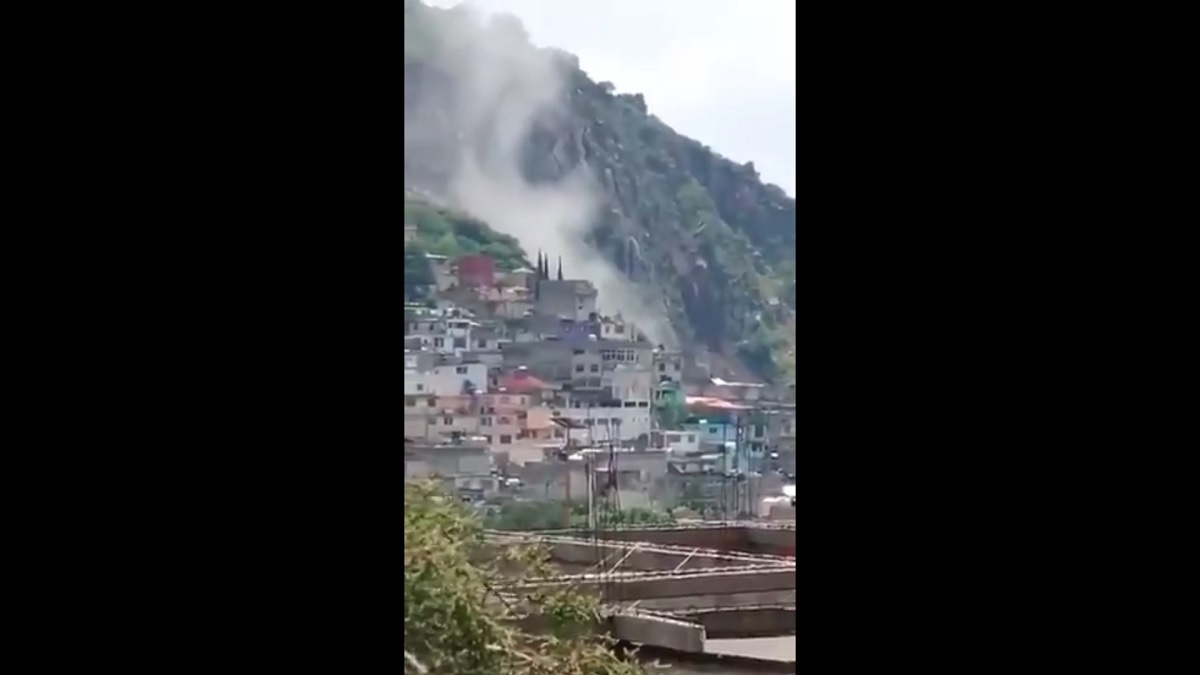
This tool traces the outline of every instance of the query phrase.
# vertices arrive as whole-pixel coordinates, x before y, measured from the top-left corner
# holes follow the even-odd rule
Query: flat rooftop
[[[710,639],[705,642],[705,653],[723,654],[784,661],[796,661],[796,635],[785,636],[744,639]]]

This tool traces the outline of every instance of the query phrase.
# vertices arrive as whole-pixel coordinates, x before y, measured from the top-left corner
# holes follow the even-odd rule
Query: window
[[[658,368],[657,368],[659,372],[665,372],[666,367],[665,363],[660,363],[658,364]]]
[[[620,324],[617,324],[614,329],[617,334],[624,334],[625,332],[625,326]]]
[[[501,416],[498,420],[498,424],[503,425],[508,425],[512,423],[512,418],[505,416]]]
[[[591,364],[589,370],[594,373],[599,371],[599,365],[597,364]]]
[[[710,426],[708,429],[708,433],[711,435],[715,435],[719,433],[719,428],[714,426]]]
[[[553,433],[553,437],[557,439],[559,439],[564,437],[563,430],[560,428],[556,428]]]
[[[681,434],[667,434],[667,441],[673,443],[677,443],[681,441]]]
[[[434,346],[437,347],[443,347],[444,345],[444,338],[439,337],[435,337],[434,340]]]
[[[638,401],[637,403],[637,407],[642,408],[647,408],[648,406],[648,402],[646,401]]]
[[[482,349],[486,348],[487,344],[487,340],[485,339],[478,339],[477,342],[477,348]]]
[[[416,397],[405,397],[405,407],[416,407]]]
[[[695,435],[693,434],[687,434],[687,442],[692,443],[696,442],[695,441]]]
[[[620,426],[621,422],[622,421],[618,418],[611,418],[610,422],[611,426],[615,427]]]
[[[489,417],[481,417],[480,422],[481,426],[492,426],[492,419]]]
[[[485,438],[486,443],[491,444],[493,439],[494,438],[490,435],[484,435],[484,440]]]
[[[453,423],[453,418],[449,416],[444,416],[443,419],[443,425],[448,426],[452,425]]]
[[[456,374],[467,374],[468,370],[466,366],[457,366],[456,369]]]
[[[501,434],[499,438],[500,444],[512,444],[512,436],[507,434]]]
[[[624,408],[631,408],[636,407],[636,403],[632,401],[626,401],[622,404]]]
[[[416,384],[416,389],[419,393],[424,391],[424,385],[420,383]]]
[[[574,368],[574,372],[579,373],[585,372],[584,371],[584,365],[582,364],[577,364]]]
[[[436,403],[434,397],[430,397],[426,399],[427,405],[427,407],[435,407]]]
[[[510,397],[508,396],[503,396],[499,399],[501,404],[506,404],[510,403]]]
[[[459,337],[455,337],[453,340],[453,348],[466,348],[467,344],[466,338]]]

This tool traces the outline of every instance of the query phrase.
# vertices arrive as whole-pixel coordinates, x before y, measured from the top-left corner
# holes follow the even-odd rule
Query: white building
[[[436,366],[424,371],[406,368],[404,375],[404,391],[405,395],[420,394],[431,394],[437,396],[461,396],[469,385],[480,391],[486,391],[488,370],[487,366],[481,363],[470,363],[468,364],[453,364]]]
[[[655,349],[652,355],[653,367],[657,381],[665,377],[677,382],[682,382],[683,364],[684,361],[682,353],[671,351],[666,351]]]
[[[625,401],[648,401],[652,399],[653,395],[655,380],[653,372],[647,368],[621,364],[611,371],[604,373],[604,384],[609,386],[613,397]]]
[[[572,437],[576,437],[581,434],[595,443],[633,441],[643,434],[649,434],[652,427],[652,411],[647,400],[640,401],[622,401],[622,407],[567,407],[555,411],[557,415],[574,421],[585,427],[582,431],[573,432]]]
[[[662,446],[675,456],[697,455],[700,451],[700,442],[698,434],[692,431],[680,430],[667,430],[654,433],[661,434],[661,440]]]
[[[630,322],[623,320],[620,316],[612,318],[608,317],[602,317],[600,324],[601,331],[600,338],[617,341],[637,341],[637,332],[635,326]]]
[[[471,351],[473,347],[472,338],[472,332],[479,324],[467,318],[449,318],[428,322],[429,328],[421,332],[416,330],[406,335],[408,339],[420,342],[421,348],[441,354],[461,356],[463,352]]]

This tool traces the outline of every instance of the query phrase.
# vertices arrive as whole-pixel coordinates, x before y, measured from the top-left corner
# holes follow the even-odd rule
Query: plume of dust
[[[565,279],[586,279],[596,287],[598,309],[605,314],[619,313],[639,327],[652,341],[673,344],[674,334],[661,310],[656,312],[641,299],[645,294],[584,241],[602,203],[602,192],[590,170],[582,163],[555,182],[527,182],[521,167],[522,151],[535,124],[542,122],[552,126],[567,119],[564,94],[568,76],[563,63],[549,52],[532,48],[515,18],[495,16],[491,30],[480,30],[474,21],[457,25],[470,35],[447,36],[449,42],[470,47],[438,53],[436,66],[451,77],[458,124],[466,139],[448,189],[451,201],[500,232],[515,237],[531,260],[539,250],[549,256],[551,276],[555,274],[560,256]],[[406,129],[406,134],[421,133],[421,129]]]

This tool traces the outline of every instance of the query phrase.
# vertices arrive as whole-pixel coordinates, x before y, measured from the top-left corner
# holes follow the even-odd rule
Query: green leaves
[[[415,245],[428,252],[453,258],[469,254],[484,253],[493,258],[499,270],[512,270],[529,264],[525,254],[516,239],[494,231],[488,225],[469,216],[452,210],[439,208],[413,197],[406,197],[404,208],[405,225],[416,225],[418,230]]]
[[[624,662],[612,652],[606,638],[597,633],[598,605],[595,597],[582,594],[569,587],[554,587],[525,596],[497,591],[512,581],[552,576],[544,549],[532,546],[498,546],[485,540],[482,523],[454,498],[443,494],[435,483],[406,483],[404,499],[404,634],[406,661],[418,663],[433,675],[638,675],[644,672],[637,664]],[[538,631],[526,631],[521,622],[531,615],[538,619]]]

